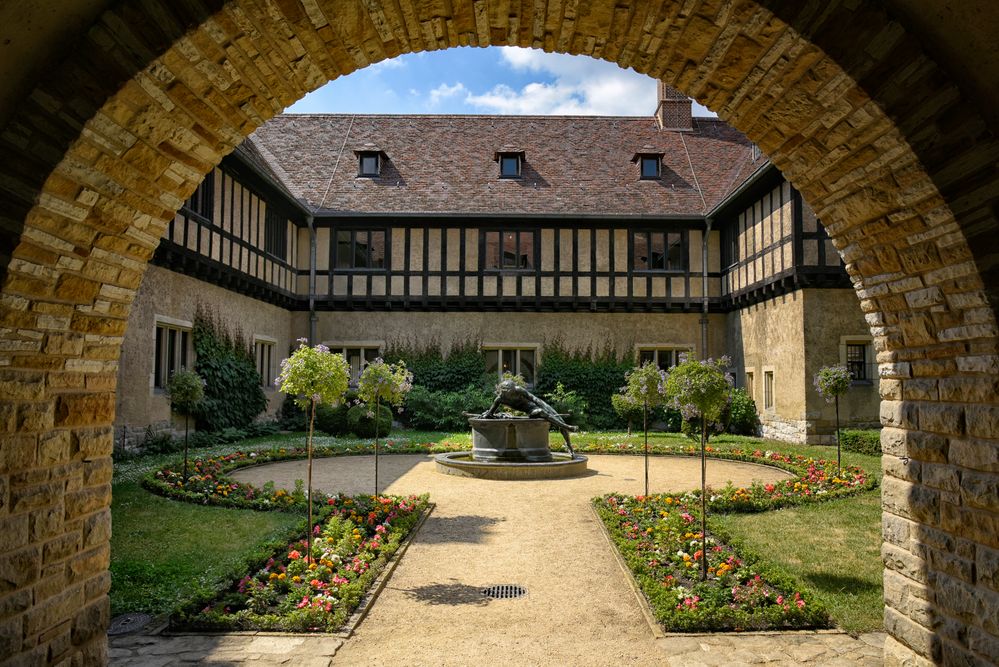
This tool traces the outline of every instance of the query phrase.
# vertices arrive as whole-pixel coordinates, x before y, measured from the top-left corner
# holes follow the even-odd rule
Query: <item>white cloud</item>
[[[435,108],[442,100],[451,98],[464,92],[468,92],[464,85],[460,81],[450,86],[444,83],[442,83],[430,91],[428,105]]]
[[[406,67],[406,60],[400,57],[396,57],[379,61],[368,66],[365,68],[374,72],[385,70],[402,69]]]
[[[501,60],[515,70],[539,73],[551,81],[537,81],[529,83],[517,91],[501,83],[482,95],[469,94],[465,99],[468,104],[496,113],[511,114],[554,115],[650,115],[655,111],[656,97],[656,83],[651,78],[606,62],[590,58],[548,53],[537,50],[508,47],[500,49]]]

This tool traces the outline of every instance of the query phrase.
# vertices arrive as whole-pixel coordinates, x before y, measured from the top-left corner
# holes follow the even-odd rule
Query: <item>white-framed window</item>
[[[773,369],[763,368],[764,388],[764,410],[773,411],[775,407],[775,373]]]
[[[261,387],[273,389],[274,375],[274,368],[276,339],[265,336],[255,335],[253,339],[254,343],[254,351],[257,369],[261,379]]]
[[[482,348],[485,355],[487,373],[495,375],[497,380],[501,379],[504,373],[509,373],[523,377],[528,386],[534,386],[536,379],[536,371],[539,354],[537,346],[528,346],[513,344],[483,344]]]
[[[156,316],[155,321],[154,363],[153,374],[153,387],[159,389],[165,388],[171,376],[175,371],[193,366],[194,357],[191,333],[192,323],[162,316]]]
[[[846,366],[851,374],[854,384],[871,384],[878,376],[873,350],[871,335],[858,335],[856,336],[841,336],[839,349],[840,363]]]
[[[329,342],[323,343],[334,353],[339,353],[343,354],[348,363],[350,371],[350,382],[352,386],[356,385],[365,367],[379,357],[384,346],[383,341],[349,341],[347,342]]]
[[[689,355],[692,351],[692,347],[688,346],[674,345],[664,345],[645,344],[636,346],[638,365],[641,366],[649,362],[656,364],[660,369],[668,371],[670,368],[681,363],[681,355]]]
[[[755,377],[755,369],[745,369],[745,390],[750,399],[755,401],[755,385],[754,381]]]

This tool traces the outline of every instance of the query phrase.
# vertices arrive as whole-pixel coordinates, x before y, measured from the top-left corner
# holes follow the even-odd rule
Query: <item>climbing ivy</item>
[[[613,348],[609,346],[600,351],[594,351],[591,345],[584,349],[569,350],[561,339],[547,341],[543,349],[534,394],[545,395],[556,391],[559,383],[583,399],[588,407],[587,427],[595,429],[619,428],[626,422],[617,414],[610,399],[625,384],[625,375],[634,365],[626,359],[619,359]]]
[[[199,304],[196,311],[192,335],[196,355],[195,370],[205,382],[204,397],[194,412],[200,430],[218,431],[228,428],[245,428],[267,407],[267,400],[260,385],[260,376],[257,371],[252,349],[239,329],[229,327],[206,308],[203,304]]]

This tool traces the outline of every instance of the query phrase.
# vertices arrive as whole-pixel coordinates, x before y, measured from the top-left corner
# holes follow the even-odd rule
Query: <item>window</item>
[[[659,179],[661,175],[661,158],[657,155],[645,155],[641,157],[641,180]]]
[[[764,408],[767,410],[773,410],[774,406],[774,371],[764,371]]]
[[[496,154],[500,167],[500,178],[520,178],[523,159],[523,153],[519,152],[506,152]]]
[[[750,399],[755,401],[755,395],[754,372],[746,370],[745,375],[746,378],[745,383],[745,390]]]
[[[386,230],[341,230],[336,231],[335,238],[335,269],[384,269],[386,253]]]
[[[349,344],[334,344],[328,345],[332,352],[343,354],[350,368],[350,385],[356,386],[361,374],[366,366],[380,356],[381,344]]]
[[[487,373],[494,375],[500,380],[505,372],[523,377],[528,386],[533,386],[535,382],[536,355],[536,348],[510,347],[483,348],[485,353]]]
[[[690,353],[690,348],[656,347],[640,347],[638,350],[638,362],[640,366],[650,362],[656,364],[660,369],[668,371],[671,367],[678,365],[681,361],[681,356]]]
[[[211,222],[213,216],[214,196],[214,172],[210,172],[200,184],[188,200],[186,200],[183,206],[190,211]]]
[[[264,251],[282,260],[287,260],[287,223],[285,217],[278,211],[267,205],[265,216],[265,220]]]
[[[358,177],[376,177],[380,175],[380,153],[371,151],[358,152],[359,162],[359,166]]]
[[[188,367],[188,361],[194,357],[189,351],[190,343],[190,326],[182,326],[170,323],[158,322],[155,328],[154,388],[165,388],[171,375],[176,371]]]
[[[275,345],[275,341],[268,339],[255,338],[254,344],[257,369],[261,379],[261,386],[268,388],[273,386],[274,379],[272,362],[273,360],[273,352]]]
[[[847,366],[854,381],[864,381],[868,380],[866,356],[867,345],[863,344],[847,344],[846,348]]]
[[[537,264],[537,252],[535,246],[535,235],[534,231],[513,230],[483,231],[484,241],[484,256],[483,267],[488,270],[524,270],[533,269]]]
[[[687,267],[687,232],[637,231],[632,233],[633,269],[639,271],[685,271]]]

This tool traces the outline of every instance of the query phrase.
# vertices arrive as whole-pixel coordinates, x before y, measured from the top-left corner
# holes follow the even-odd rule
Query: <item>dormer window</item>
[[[499,163],[500,171],[499,178],[521,178],[524,158],[524,152],[517,150],[500,150],[494,156],[494,160]]]
[[[632,160],[638,163],[640,168],[640,180],[657,180],[661,178],[662,153],[643,152],[641,153],[636,153]]]
[[[374,144],[368,143],[353,151],[358,158],[358,177],[369,178],[374,178],[380,176],[383,161],[387,156]]]

